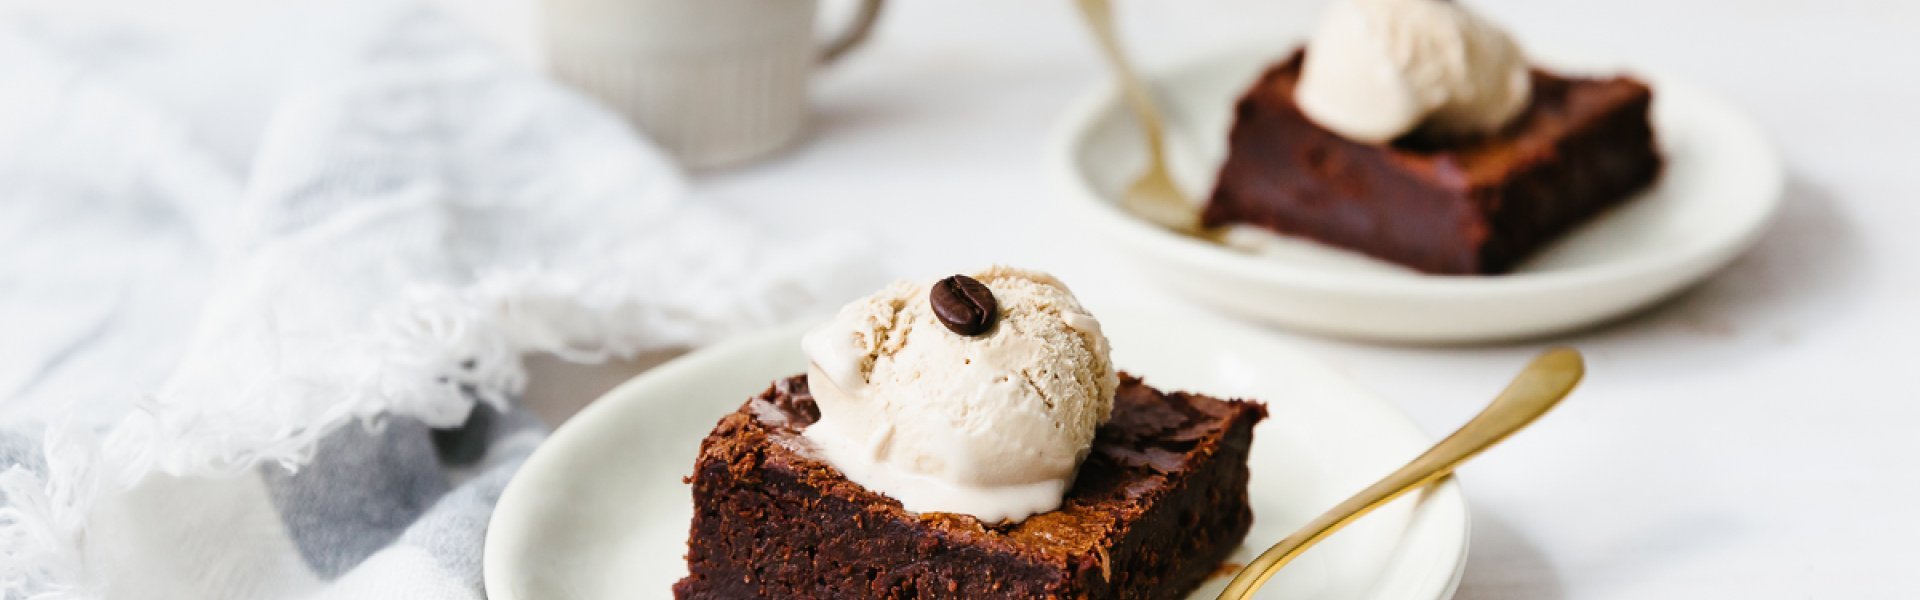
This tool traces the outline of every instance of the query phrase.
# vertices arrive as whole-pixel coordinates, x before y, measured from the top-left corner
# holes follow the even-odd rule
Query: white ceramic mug
[[[853,25],[822,47],[814,37],[818,0],[543,0],[547,60],[557,77],[607,102],[690,168],[711,167],[743,162],[781,148],[803,132],[809,110],[809,81],[816,65],[831,61],[863,41],[877,16],[882,0],[862,0]]]

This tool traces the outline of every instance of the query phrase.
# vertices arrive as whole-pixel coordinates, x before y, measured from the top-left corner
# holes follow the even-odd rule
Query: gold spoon
[[[1237,575],[1217,598],[1221,600],[1249,600],[1278,570],[1313,545],[1361,517],[1408,492],[1442,479],[1464,462],[1526,427],[1559,403],[1580,381],[1585,371],[1580,353],[1565,347],[1548,350],[1533,360],[1487,408],[1451,435],[1408,464],[1326,512],[1264,552]]]
[[[1115,29],[1109,0],[1077,0],[1078,5],[1111,68],[1120,84],[1123,97],[1137,119],[1146,139],[1149,157],[1147,171],[1124,192],[1122,202],[1124,208],[1150,221],[1182,234],[1218,241],[1219,233],[1201,226],[1198,206],[1179,191],[1170,174],[1163,149],[1165,138],[1163,120],[1148,90],[1136,73],[1123,52]]]

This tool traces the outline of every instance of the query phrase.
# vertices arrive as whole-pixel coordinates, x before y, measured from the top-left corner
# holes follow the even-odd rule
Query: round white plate
[[[1405,342],[1464,342],[1519,338],[1561,332],[1614,318],[1674,294],[1725,265],[1754,242],[1774,216],[1781,198],[1783,171],[1775,151],[1756,125],[1730,104],[1654,70],[1595,61],[1535,59],[1565,73],[1631,71],[1654,87],[1653,122],[1668,166],[1655,187],[1575,231],[1510,274],[1485,277],[1426,275],[1349,251],[1243,228],[1235,236],[1256,238],[1255,251],[1230,249],[1170,233],[1119,209],[1115,198],[1145,167],[1144,147],[1130,113],[1121,110],[1112,88],[1095,89],[1067,113],[1054,138],[1051,160],[1073,212],[1142,269],[1171,289],[1230,314],[1326,334]],[[1259,72],[1291,50],[1290,45],[1229,52],[1148,76],[1169,119],[1169,159],[1176,179],[1190,198],[1205,199],[1222,161],[1234,103]]]
[[[799,326],[791,326],[698,351],[633,379],[592,404],[562,427],[532,455],[505,490],[488,529],[484,561],[485,588],[491,600],[603,600],[669,596],[669,587],[686,573],[684,556],[692,511],[690,489],[681,479],[690,473],[700,441],[719,418],[774,379],[802,371],[805,361],[798,349]],[[1403,414],[1318,361],[1242,327],[1212,320],[1170,322],[1146,315],[1108,314],[1102,320],[1114,344],[1116,362],[1159,387],[1265,400],[1272,416],[1257,428],[1250,463],[1254,524],[1247,543],[1259,549],[1421,452],[1430,443]],[[1263,591],[1262,598],[1421,600],[1450,598],[1467,557],[1468,512],[1458,485],[1450,481],[1379,510],[1288,566]],[[1211,599],[1226,582],[1218,577],[1193,597]],[[1244,564],[1256,551],[1244,546],[1232,560]]]

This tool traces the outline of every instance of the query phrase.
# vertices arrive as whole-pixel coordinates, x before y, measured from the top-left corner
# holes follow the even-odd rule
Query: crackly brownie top
[[[1265,407],[1258,403],[1222,400],[1184,393],[1163,393],[1123,373],[1110,420],[1098,430],[1092,448],[1058,510],[1042,513],[1013,524],[985,524],[972,516],[947,513],[909,514],[895,500],[856,485],[819,457],[800,433],[820,417],[803,375],[779,380],[720,423],[702,451],[708,456],[753,457],[769,466],[797,472],[826,495],[837,496],[901,518],[916,519],[958,541],[1002,546],[1014,551],[1035,552],[1058,561],[1085,554],[1110,542],[1121,533],[1118,528],[1134,519],[1217,448],[1235,416],[1265,417]]]

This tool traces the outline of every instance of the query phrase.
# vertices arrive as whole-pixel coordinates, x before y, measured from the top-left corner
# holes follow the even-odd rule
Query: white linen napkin
[[[695,346],[823,306],[870,283],[850,242],[773,240],[689,201],[682,175],[610,113],[512,64],[435,12],[411,4],[323,2],[258,16],[222,34],[166,35],[14,16],[0,24],[0,348],[0,598],[479,598],[482,531],[496,496],[545,428],[514,401],[527,382],[521,356],[542,351],[589,363],[661,348]]]

